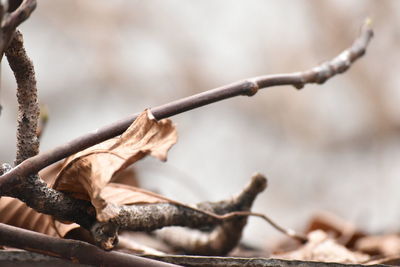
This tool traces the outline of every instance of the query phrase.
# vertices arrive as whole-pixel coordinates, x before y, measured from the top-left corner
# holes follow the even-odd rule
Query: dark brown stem
[[[15,163],[17,165],[23,161],[38,154],[39,150],[39,142],[37,136],[37,130],[39,115],[39,107],[37,95],[36,81],[33,63],[29,58],[24,48],[22,35],[19,31],[15,31],[14,37],[5,53],[10,66],[14,74],[17,84],[18,115],[17,126],[17,153]]]
[[[96,266],[177,266],[175,265],[157,261],[123,253],[117,252],[107,252],[92,245],[81,241],[70,240],[55,238],[42,234],[3,224],[0,224],[0,245],[18,248],[42,254],[65,259],[77,263],[86,264]]]
[[[359,38],[355,41],[351,47],[332,60],[319,66],[307,71],[288,74],[269,75],[257,77],[238,82],[198,94],[157,107],[150,109],[157,119],[165,118],[171,116],[199,107],[240,95],[253,96],[259,89],[273,86],[286,85],[292,85],[300,89],[305,83],[322,83],[331,77],[344,71],[355,61],[365,53],[368,44],[374,33],[367,22],[363,27]],[[121,134],[134,121],[138,114],[134,114],[133,116],[119,121],[77,138],[65,144],[26,160],[18,166],[8,173],[0,177],[0,195],[3,188],[13,179],[22,179],[32,173],[36,173],[45,167],[68,156],[108,139]]]

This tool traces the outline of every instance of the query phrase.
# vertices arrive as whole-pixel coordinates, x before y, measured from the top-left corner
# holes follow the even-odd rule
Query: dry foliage
[[[370,235],[362,231],[353,224],[327,212],[321,212],[312,217],[305,231],[308,232],[308,241],[306,244],[299,246],[295,244],[286,242],[279,245],[274,249],[278,252],[273,254],[273,257],[289,260],[296,260],[322,262],[334,262],[348,264],[359,264],[370,265],[375,264],[400,265],[400,234]]]
[[[164,203],[169,201],[154,194],[133,187],[114,184],[110,183],[115,174],[125,169],[130,165],[148,155],[152,156],[164,161],[167,159],[167,151],[177,142],[177,132],[171,121],[166,119],[157,122],[148,110],[141,114],[129,128],[119,137],[111,139],[82,151],[66,159],[64,164],[54,183],[53,188],[57,190],[70,193],[73,197],[92,201],[91,202],[96,209],[97,219],[102,222],[106,221],[116,216],[119,211],[118,206],[123,204]]]
[[[49,167],[40,174],[44,180],[58,190],[70,193],[75,197],[91,201],[96,210],[99,221],[107,221],[118,213],[118,206],[123,205],[158,203],[175,203],[175,202],[156,194],[131,185],[132,177],[126,174],[125,169],[148,154],[164,161],[167,159],[167,151],[177,142],[177,132],[171,121],[167,119],[156,121],[147,109],[135,121],[120,137],[114,138],[82,151],[66,159],[64,163]],[[79,227],[79,225],[62,223],[54,220],[51,216],[36,212],[17,199],[3,196],[0,200],[0,222],[50,235],[63,237],[71,230]]]
[[[366,254],[351,251],[336,241],[332,238],[325,232],[321,230],[317,230],[310,233],[308,236],[309,241],[305,245],[294,251],[279,255],[275,255],[278,258],[295,260],[312,261],[328,262],[349,263],[361,263],[365,262],[371,258]]]

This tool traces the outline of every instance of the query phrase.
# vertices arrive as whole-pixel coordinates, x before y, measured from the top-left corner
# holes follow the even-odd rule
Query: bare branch
[[[256,196],[266,188],[267,180],[263,175],[257,173],[253,176],[251,181],[241,193],[231,199],[218,202],[206,202],[198,204],[196,207],[202,211],[206,211],[212,213],[211,219],[215,218],[222,221],[209,231],[200,231],[198,230],[178,227],[166,228],[157,231],[156,235],[160,237],[174,248],[189,254],[208,255],[225,255],[237,245],[241,237],[243,228],[246,224],[248,216],[257,216],[262,218],[283,233],[302,242],[307,241],[307,238],[296,233],[292,230],[288,230],[278,225],[264,215],[250,212],[250,209]],[[189,214],[192,223],[196,223],[200,214],[199,212],[193,216]],[[212,215],[217,213],[219,216]]]
[[[102,248],[111,249],[117,241],[117,232],[119,229],[136,231],[151,231],[162,228],[166,226],[183,226],[197,229],[204,228],[211,230],[201,235],[193,235],[193,232],[187,231],[180,231],[178,236],[175,232],[168,231],[163,237],[166,241],[175,247],[190,253],[195,253],[219,255],[228,253],[239,241],[248,216],[252,213],[234,214],[238,211],[249,211],[257,195],[266,189],[266,179],[263,175],[256,173],[252,178],[250,182],[239,195],[230,199],[218,202],[207,202],[201,203],[193,207],[178,203],[168,203],[122,206],[118,215],[109,221],[104,223],[97,223],[92,227],[91,231],[95,240]]]
[[[3,31],[8,32],[15,30],[21,23],[28,19],[37,6],[37,4],[36,0],[22,0],[24,1],[18,0],[10,0],[10,6],[9,8],[11,12],[5,16],[1,26],[3,30]],[[13,4],[14,1],[14,6]]]
[[[177,266],[175,265],[157,261],[119,252],[107,252],[87,243],[80,241],[70,240],[55,238],[42,234],[3,224],[0,224],[0,245],[18,248],[42,254],[65,259],[77,263],[99,266]]]
[[[1,22],[0,35],[0,62],[2,57],[10,42],[13,37],[15,29],[24,21],[29,18],[32,13],[36,7],[36,0],[10,0],[10,3],[8,7],[6,7],[1,3],[1,19],[0,24]],[[6,13],[10,11],[12,13]]]
[[[39,108],[37,94],[36,81],[34,67],[32,62],[27,55],[23,43],[23,37],[20,31],[16,31],[14,37],[5,53],[10,66],[13,71],[17,84],[18,113],[17,128],[17,153],[15,163],[17,165],[23,161],[38,154],[39,150],[39,142],[37,136],[37,128],[39,116]]]
[[[286,85],[292,85],[299,89],[307,83],[321,83],[325,81],[329,78],[346,70],[350,65],[364,54],[368,44],[373,35],[373,32],[368,22],[362,28],[361,34],[351,47],[332,60],[308,71],[288,74],[268,75],[245,80],[208,91],[179,100],[157,107],[150,109],[157,119],[165,118],[171,116],[193,109],[229,98],[241,95],[253,96],[259,89],[273,86]],[[46,152],[26,160],[10,172],[0,177],[0,195],[3,187],[7,187],[7,183],[14,179],[22,179],[30,174],[35,173],[47,166],[68,156],[115,136],[119,135],[128,128],[139,114],[134,114],[133,116],[119,121],[77,138],[52,150]]]

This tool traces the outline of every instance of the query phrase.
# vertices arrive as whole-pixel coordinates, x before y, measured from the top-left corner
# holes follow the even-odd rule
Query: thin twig
[[[3,13],[1,17],[0,37],[0,62],[4,53],[13,37],[15,29],[23,22],[28,19],[36,7],[36,0],[24,0],[20,1],[14,0],[10,0],[10,4],[9,7],[13,7],[18,4],[19,4],[15,10],[11,10],[11,14],[3,11],[8,11],[8,9],[2,5]]]
[[[10,2],[21,2],[17,8],[10,13],[5,16],[2,22],[2,27],[4,31],[12,31],[16,29],[21,23],[28,19],[37,6],[37,4],[36,0],[21,0],[23,1],[10,0]]]
[[[365,52],[368,44],[373,35],[370,23],[366,23],[362,28],[360,36],[355,41],[351,47],[332,60],[319,66],[307,71],[288,74],[269,75],[257,77],[238,82],[208,91],[179,100],[157,107],[150,109],[157,119],[165,118],[193,109],[216,102],[229,98],[241,95],[253,96],[259,89],[273,86],[290,85],[300,88],[309,83],[322,83],[335,75],[343,72],[348,69],[351,64],[362,56]],[[14,179],[22,179],[32,173],[36,173],[45,167],[64,158],[96,144],[118,135],[125,131],[138,115],[137,113],[132,116],[124,119],[77,138],[65,144],[26,160],[11,171],[0,177],[0,195],[3,188]]]
[[[18,115],[17,126],[17,153],[15,163],[17,165],[23,161],[38,154],[39,150],[39,142],[37,137],[39,113],[39,107],[37,95],[37,91],[35,73],[33,64],[27,55],[23,43],[23,37],[20,31],[16,31],[14,37],[5,53],[10,66],[14,74],[17,84]]]
[[[124,253],[116,252],[107,252],[92,245],[81,241],[63,239],[51,237],[46,235],[11,226],[0,223],[0,245],[3,245],[18,248],[46,255],[61,258],[77,263],[99,266],[176,266],[176,265],[140,257]]]
[[[304,235],[298,233],[292,229],[285,228],[281,226],[275,222],[270,218],[264,214],[260,213],[244,211],[234,211],[222,216],[221,215],[221,219],[227,220],[231,218],[234,218],[238,216],[249,216],[258,217],[266,221],[267,222],[274,228],[280,232],[288,236],[301,242],[302,243],[306,243],[309,239]]]

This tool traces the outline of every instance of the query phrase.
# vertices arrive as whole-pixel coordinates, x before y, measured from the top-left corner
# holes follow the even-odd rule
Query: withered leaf
[[[22,228],[46,234],[52,236],[58,236],[57,232],[53,225],[53,220],[51,216],[39,213],[27,206],[22,202],[18,199],[6,197],[2,197],[0,200],[0,222]]]
[[[146,190],[131,186],[117,183],[110,183],[103,188],[101,195],[108,203],[112,203],[118,205],[146,204],[161,203],[172,203],[170,202],[176,203],[172,200],[170,200],[154,193],[150,192]]]
[[[359,252],[355,252],[351,251],[342,245],[338,243],[333,239],[329,237],[327,233],[321,230],[317,230],[308,234],[309,241],[305,244],[296,250],[285,253],[274,255],[274,257],[285,259],[295,260],[314,261],[327,262],[350,263],[361,263],[366,261],[370,259],[369,255],[364,254]]]
[[[373,255],[386,256],[398,256],[400,253],[400,234],[386,234],[384,235],[376,235],[368,236],[364,237],[357,241],[356,248],[361,251]]]
[[[70,193],[73,197],[90,200],[96,209],[98,221],[105,221],[117,215],[118,211],[116,204],[151,203],[167,201],[161,197],[152,196],[146,193],[139,196],[139,192],[127,187],[118,187],[114,184],[108,185],[112,180],[115,174],[149,154],[161,160],[166,160],[168,150],[177,142],[177,133],[175,128],[171,121],[167,119],[159,121],[154,119],[149,110],[145,110],[135,121],[120,137],[111,139],[82,151],[66,159],[63,167],[57,177],[53,186],[54,189]],[[109,190],[125,190],[120,198]],[[116,199],[112,200],[108,197],[111,194]],[[133,200],[135,197],[137,201]]]

